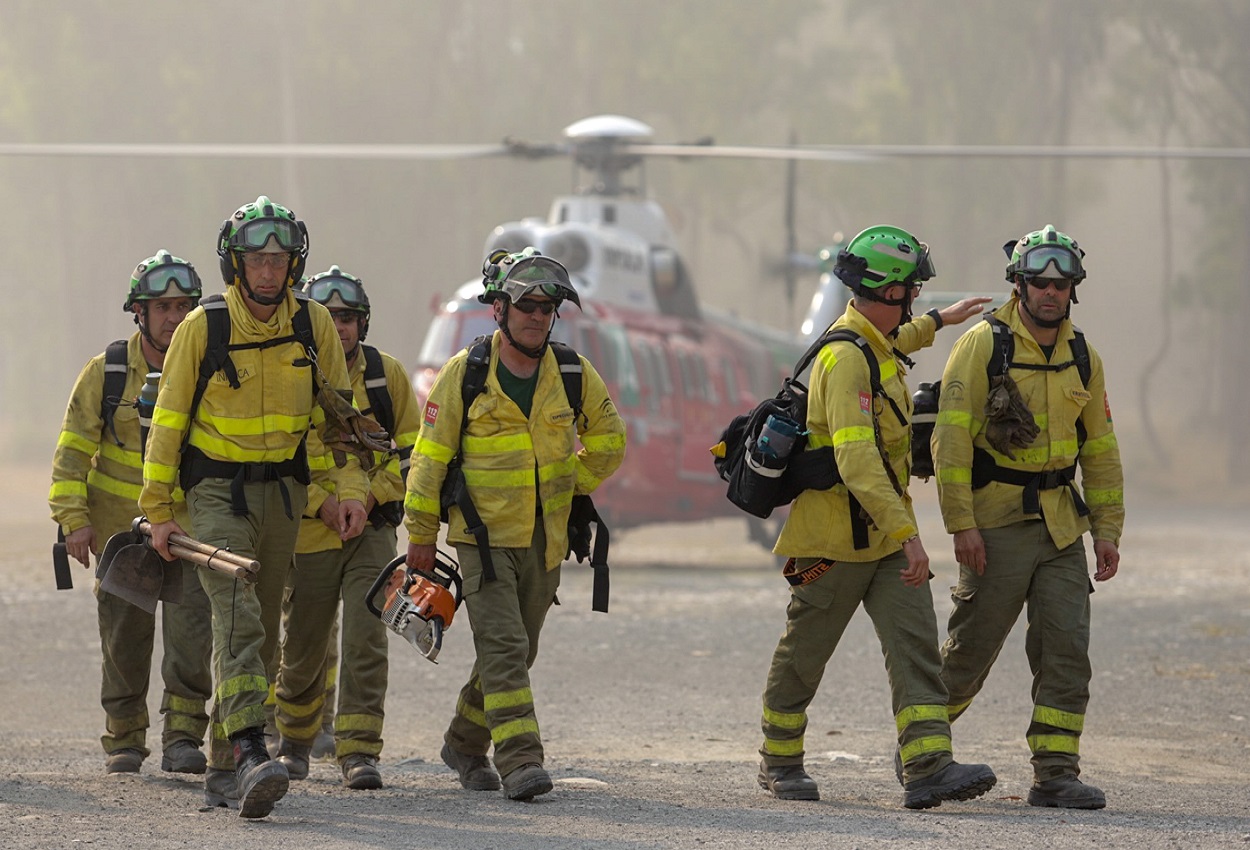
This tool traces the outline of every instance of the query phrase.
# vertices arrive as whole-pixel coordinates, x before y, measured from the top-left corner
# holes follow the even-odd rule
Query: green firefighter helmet
[[[1031,232],[1015,240],[1009,241],[1002,246],[1010,261],[1006,269],[1006,280],[1014,282],[1019,278],[1041,277],[1046,278],[1065,278],[1077,283],[1084,279],[1086,275],[1082,260],[1085,253],[1071,237],[1048,224],[1043,229]]]
[[[227,285],[235,283],[239,276],[240,262],[238,255],[244,253],[287,253],[292,257],[288,273],[288,284],[293,285],[303,274],[309,247],[307,230],[303,221],[298,219],[291,210],[270,200],[267,196],[261,195],[256,200],[237,209],[232,216],[223,222],[219,235],[217,250],[223,277]]]
[[[852,238],[845,248],[839,251],[833,273],[853,290],[861,286],[870,289],[877,289],[896,283],[909,285],[923,282],[936,276],[927,245],[905,230],[893,226],[881,225],[867,228]]]
[[[197,304],[202,295],[202,285],[200,277],[191,263],[173,255],[165,249],[160,249],[156,254],[140,262],[132,274],[128,296],[123,307],[124,312],[130,312],[134,303],[168,297],[190,297],[193,304]]]
[[[360,340],[363,341],[367,333],[370,314],[370,304],[361,279],[342,271],[338,265],[332,265],[329,269],[312,276],[302,282],[301,289],[310,299],[323,305],[332,311],[351,311],[361,314],[361,327]]]
[[[502,297],[512,304],[529,294],[543,294],[557,301],[570,300],[580,308],[580,299],[565,267],[557,261],[543,255],[532,246],[516,253],[498,250],[491,253],[484,262],[482,271],[484,291],[479,297],[479,302],[488,303]]]

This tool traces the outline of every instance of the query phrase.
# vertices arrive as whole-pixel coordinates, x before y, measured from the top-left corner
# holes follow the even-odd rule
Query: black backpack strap
[[[563,343],[557,342],[550,342],[549,344],[557,360],[566,396],[574,412],[574,421],[585,418],[582,408],[582,393],[583,371],[581,358],[575,350]]]
[[[120,339],[112,342],[106,347],[103,378],[103,389],[100,414],[106,431],[112,434],[112,438],[117,446],[124,446],[117,434],[114,423],[114,419],[117,408],[125,401],[122,397],[124,392],[128,368],[128,340]]]
[[[188,423],[193,422],[200,403],[212,377],[219,370],[224,372],[232,388],[237,389],[240,385],[235,367],[229,357],[231,329],[228,306],[222,294],[214,294],[201,300],[200,305],[204,310],[207,322],[207,340],[205,353],[201,362],[196,386],[188,413]],[[183,445],[184,451],[190,430],[189,426]]]
[[[497,580],[490,553],[489,534],[469,494],[463,471],[463,451],[458,443],[455,454],[449,463],[447,472],[440,495],[441,520],[448,521],[448,508],[454,504],[460,509],[466,523],[466,531],[475,538],[482,566],[483,580],[489,582]],[[469,347],[461,388],[462,406],[461,437],[467,429],[470,408],[474,400],[484,391],[491,354],[492,336],[477,337]]]
[[[368,412],[389,434],[393,434],[394,426],[394,409],[381,354],[375,347],[361,344],[361,349],[365,361],[364,382],[370,408]]]

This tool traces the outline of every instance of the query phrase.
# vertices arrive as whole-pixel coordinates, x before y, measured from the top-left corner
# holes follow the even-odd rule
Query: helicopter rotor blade
[[[307,143],[285,144],[185,143],[0,143],[0,156],[91,157],[240,158],[277,159],[291,158],[310,159],[401,160],[440,160],[483,158],[511,155],[515,152],[509,144],[318,144]]]
[[[890,158],[1039,158],[1100,159],[1250,159],[1250,147],[1176,147],[992,145],[833,145],[782,147],[756,146],[628,144],[616,148],[620,153],[638,156],[688,158],[730,158],[849,162],[864,162]]]

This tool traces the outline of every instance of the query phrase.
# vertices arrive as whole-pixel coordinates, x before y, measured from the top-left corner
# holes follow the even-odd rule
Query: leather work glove
[[[590,558],[592,537],[591,522],[593,521],[594,509],[593,504],[588,496],[574,496],[567,526],[568,546],[565,557],[575,556],[578,563],[582,563]]]
[[[1016,460],[1011,447],[1022,448],[1030,446],[1040,432],[1032,413],[1023,400],[1016,384],[1008,374],[990,378],[990,389],[986,399],[984,410],[986,418],[985,438],[992,448],[1009,458]]]
[[[325,421],[320,434],[323,443],[333,454],[337,467],[345,466],[347,453],[357,456],[363,470],[368,471],[374,466],[374,452],[388,452],[391,448],[389,434],[373,419],[360,413],[351,403],[350,396],[323,385],[319,391],[317,399],[325,414]]]

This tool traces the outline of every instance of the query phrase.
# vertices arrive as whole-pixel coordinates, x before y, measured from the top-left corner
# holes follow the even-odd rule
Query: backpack
[[[608,610],[609,582],[607,558],[610,536],[589,495],[575,495],[572,500],[568,532],[570,550],[580,562],[588,557],[594,572],[591,610],[604,612]],[[462,447],[458,446],[449,464],[440,495],[440,521],[449,522],[448,509],[455,504],[461,511],[469,532],[475,539],[482,564],[483,580],[490,582],[497,578],[490,555],[489,534],[471,499],[464,476]],[[469,346],[466,366],[461,385],[462,407],[461,436],[467,429],[471,404],[485,390],[494,335],[481,335]],[[574,413],[573,423],[585,418],[582,406],[582,362],[576,351],[563,343],[552,341],[548,343],[557,360],[566,397]],[[593,522],[597,527],[592,551],[589,525]]]
[[[360,349],[365,362],[364,381],[369,410],[362,412],[373,417],[388,434],[394,435],[395,416],[393,400],[388,387],[384,364],[380,351],[374,347],[360,343]],[[403,522],[403,504],[401,500],[375,504],[369,515],[369,521],[376,528],[388,525],[395,528]],[[400,463],[400,479],[405,481],[413,446],[406,446],[395,451]]]
[[[104,352],[105,360],[102,386],[103,390],[100,415],[106,431],[111,433],[114,441],[120,448],[124,445],[117,435],[114,423],[116,410],[126,401],[123,397],[128,368],[128,340],[120,339],[109,343]]]
[[[974,448],[971,486],[976,491],[995,481],[1023,487],[1022,506],[1026,514],[1040,514],[1040,491],[1065,487],[1070,491],[1079,517],[1090,513],[1075,485],[1076,463],[1064,469],[1036,473],[1000,467],[989,453],[979,448]],[[1087,343],[1082,331],[1073,325],[1074,336],[1070,343],[1073,359],[1064,363],[1026,364],[1014,362],[1014,336],[1009,325],[991,314],[983,319],[991,326],[993,333],[993,348],[986,366],[987,379],[1007,375],[1011,368],[1058,372],[1075,366],[1084,387],[1088,388],[1092,370]],[[926,423],[914,428],[912,446],[913,473],[925,477],[932,475],[934,470],[930,440],[936,419],[940,388],[938,383],[921,384],[914,398],[914,406],[918,411],[922,405],[932,414],[925,417]],[[1076,424],[1078,453],[1087,436],[1084,425],[1078,417]]]
[[[207,322],[207,341],[187,419],[192,423],[212,376],[220,370],[234,390],[241,386],[229,352],[248,349],[264,349],[299,341],[309,358],[306,362],[295,361],[295,365],[315,365],[317,353],[307,295],[296,290],[297,308],[292,317],[292,333],[286,336],[255,342],[231,344],[231,324],[224,294],[215,294],[202,299],[199,305],[204,309]],[[206,477],[232,478],[232,508],[237,515],[247,515],[247,509],[242,488],[245,464],[213,460],[193,446],[189,446],[190,426],[183,439],[179,482],[185,493]],[[266,476],[292,476],[300,484],[307,485],[311,482],[306,453],[306,440],[302,438],[294,457],[270,466]],[[318,390],[315,367],[310,373],[314,398]],[[284,489],[284,504],[288,498]]]
[[[722,433],[720,444],[713,449],[714,465],[721,478],[728,483],[727,498],[740,509],[760,518],[768,518],[774,509],[790,503],[805,489],[826,490],[842,482],[831,445],[806,451],[808,388],[797,379],[825,345],[837,341],[853,342],[864,355],[870,372],[870,386],[873,397],[886,399],[901,424],[907,424],[906,418],[881,385],[879,365],[868,341],[849,328],[829,330],[813,343],[802,356],[776,396],[763,401],[750,411],[734,418]],[[867,522],[855,495],[848,488],[854,545],[857,550],[868,547]],[[792,443],[777,450],[775,433],[779,431],[786,436],[794,435]],[[891,467],[883,458],[886,470],[897,492],[901,495],[902,489]],[[873,414],[873,427],[879,443],[878,420]]]

